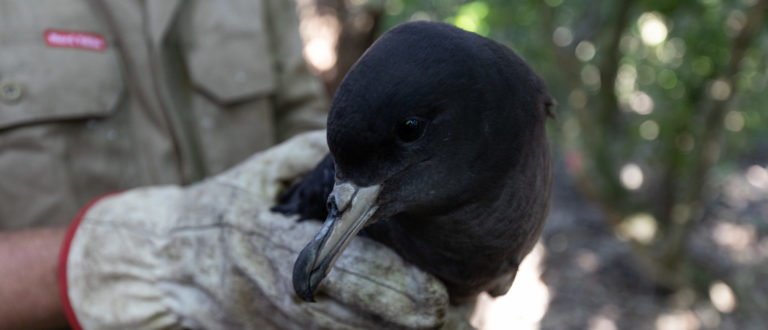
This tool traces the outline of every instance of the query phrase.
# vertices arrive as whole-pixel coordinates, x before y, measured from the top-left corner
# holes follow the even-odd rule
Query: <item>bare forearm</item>
[[[62,228],[47,228],[8,232],[0,232],[0,329],[37,329],[60,328],[66,326],[66,322],[58,292],[57,275],[58,254],[66,229]]]

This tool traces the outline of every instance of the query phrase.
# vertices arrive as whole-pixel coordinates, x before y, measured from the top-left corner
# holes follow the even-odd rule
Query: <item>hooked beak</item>
[[[307,302],[314,302],[314,294],[322,280],[326,276],[338,257],[360,230],[367,225],[378,208],[376,202],[380,189],[380,185],[374,185],[366,187],[360,187],[347,182],[337,182],[328,198],[328,216],[320,231],[306,247],[300,253],[294,265],[292,278],[294,289],[298,296]]]

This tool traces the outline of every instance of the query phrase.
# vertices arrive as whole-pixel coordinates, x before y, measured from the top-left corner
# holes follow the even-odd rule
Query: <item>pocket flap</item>
[[[267,94],[275,88],[275,78],[268,55],[264,50],[257,48],[253,41],[241,40],[232,40],[218,45],[212,45],[193,51],[188,58],[192,79],[198,87],[214,97],[219,103],[229,103],[260,95]]]
[[[190,15],[191,28],[186,51],[188,71],[194,84],[218,102],[224,104],[237,102],[246,99],[271,93],[276,88],[276,79],[265,25],[262,19],[262,1],[234,1],[228,6],[218,5],[214,2],[199,2]]]
[[[0,92],[0,130],[23,125],[54,121],[108,116],[115,108],[123,93],[123,79],[117,55],[114,50],[109,49],[99,52],[60,48],[50,48],[38,43],[4,45],[0,50],[0,85],[9,89]]]

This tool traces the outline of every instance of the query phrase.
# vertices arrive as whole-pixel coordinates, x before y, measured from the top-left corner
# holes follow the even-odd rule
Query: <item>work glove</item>
[[[293,217],[270,212],[278,194],[288,182],[311,170],[327,152],[324,132],[314,132],[299,136],[254,156],[229,171],[188,187],[169,186],[140,188],[102,198],[85,209],[73,225],[63,248],[60,278],[65,307],[74,326],[89,329],[137,329],[176,328],[207,329],[311,329],[438,328],[446,325],[464,327],[463,318],[451,314],[446,289],[436,278],[405,262],[391,250],[369,239],[357,237],[338,259],[318,292],[316,303],[302,302],[294,293],[291,282],[292,266],[299,252],[320,229],[322,223],[315,221],[298,221]]]

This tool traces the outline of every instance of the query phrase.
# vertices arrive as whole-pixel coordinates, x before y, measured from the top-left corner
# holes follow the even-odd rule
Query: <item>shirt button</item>
[[[6,102],[12,102],[16,101],[21,98],[23,91],[22,87],[20,84],[10,81],[6,81],[4,82],[0,82],[0,100]]]

